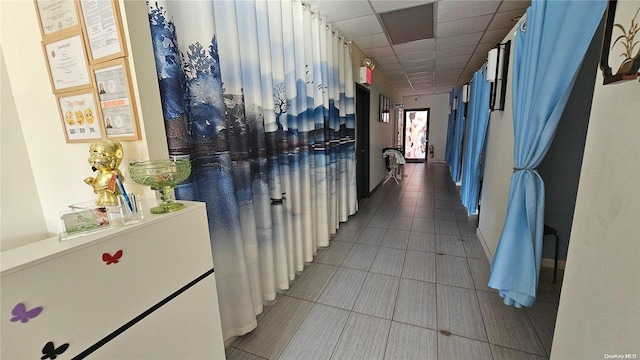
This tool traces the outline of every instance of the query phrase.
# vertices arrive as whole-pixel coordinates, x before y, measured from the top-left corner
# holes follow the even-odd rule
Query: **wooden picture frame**
[[[91,78],[85,50],[83,36],[80,30],[74,31],[64,31],[46,38],[41,42],[46,62],[53,94],[57,94],[91,87]]]
[[[56,101],[63,126],[65,134],[65,139],[67,143],[93,142],[103,138],[104,131],[101,124],[98,103],[92,87],[87,89],[79,90],[56,95]]]
[[[92,79],[95,87],[99,103],[99,109],[102,119],[106,137],[119,140],[140,140],[140,135],[137,108],[134,94],[131,82],[130,72],[126,58],[121,58],[91,66]]]
[[[600,65],[604,80],[603,83],[605,85],[622,81],[639,79],[640,74],[640,42],[638,39],[638,25],[640,22],[640,4],[636,2],[610,0],[606,14],[606,19]]]
[[[127,51],[121,16],[117,0],[78,0],[80,5],[78,5],[85,36],[85,44],[87,51],[87,56],[91,65],[127,56]]]
[[[42,39],[44,39],[50,36],[54,36],[63,31],[77,31],[81,30],[81,17],[78,8],[77,0],[33,0],[41,32]]]

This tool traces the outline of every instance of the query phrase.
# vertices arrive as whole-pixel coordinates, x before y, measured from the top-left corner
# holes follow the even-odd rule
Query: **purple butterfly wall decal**
[[[31,319],[35,318],[42,312],[43,308],[40,306],[34,308],[28,311],[24,303],[19,303],[13,308],[12,313],[13,317],[9,320],[12,322],[16,322],[19,321],[23,323],[27,323]]]
[[[62,354],[68,349],[69,345],[68,343],[63,344],[57,348],[55,346],[53,342],[49,341],[42,349],[42,355],[41,360],[45,360],[49,359],[54,360],[58,357],[57,356]]]

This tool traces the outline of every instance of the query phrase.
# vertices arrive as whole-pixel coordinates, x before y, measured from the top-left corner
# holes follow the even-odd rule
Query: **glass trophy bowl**
[[[139,184],[152,187],[151,189],[160,191],[162,200],[159,206],[151,208],[150,211],[153,214],[162,214],[177,211],[183,208],[184,204],[175,202],[173,196],[173,189],[180,183],[189,177],[191,170],[191,164],[189,158],[175,158],[177,159],[153,160],[129,163],[129,172],[132,179]]]

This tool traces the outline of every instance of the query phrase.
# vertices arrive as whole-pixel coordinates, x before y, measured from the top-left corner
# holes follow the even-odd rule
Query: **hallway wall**
[[[640,223],[637,218],[640,213],[640,193],[637,189],[640,176],[640,155],[638,101],[640,97],[640,85],[638,80],[603,85],[602,72],[598,71],[587,135],[566,267],[551,357],[553,359],[602,359],[607,354],[640,354],[638,327],[640,320],[640,307],[637,302],[640,291],[640,273],[637,266],[640,253]]]
[[[395,124],[395,112],[392,112],[391,118],[388,123],[379,122],[379,96],[381,93],[390,99],[391,104],[402,102],[401,99],[395,90],[380,71],[374,69],[372,76],[372,85],[363,84],[370,92],[370,133],[369,156],[370,172],[369,191],[372,191],[383,180],[387,173],[382,153],[382,149],[394,146]],[[364,53],[355,44],[351,43],[354,79],[357,83],[359,75],[359,69],[365,57]]]

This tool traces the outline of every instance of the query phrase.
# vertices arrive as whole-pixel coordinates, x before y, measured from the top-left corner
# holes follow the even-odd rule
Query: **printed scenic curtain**
[[[567,101],[583,58],[601,20],[607,4],[607,0],[581,1],[550,1],[534,0],[526,15],[526,24],[522,24],[516,34],[515,43],[513,86],[514,159],[515,165],[512,177],[505,223],[492,265],[489,286],[498,290],[505,304],[517,307],[530,306],[535,302],[542,252],[544,220],[544,183],[536,169],[548,151]]]
[[[490,114],[489,106],[490,84],[486,80],[486,64],[474,74],[473,81],[471,85],[471,98],[469,104],[470,108],[466,131],[466,147],[463,162],[462,175],[461,196],[462,204],[467,208],[468,214],[472,214],[476,212],[478,208],[478,201],[480,189],[480,181],[482,177],[482,160]]]
[[[287,288],[306,263],[312,261],[317,248],[329,245],[330,237],[347,218],[356,212],[354,88],[350,50],[344,39],[300,2],[255,0],[229,1],[198,0],[194,1],[149,1],[148,11],[170,155],[190,156],[193,168],[191,177],[177,188],[176,196],[181,199],[206,202],[224,337],[226,339],[249,332],[256,326],[256,315],[262,312],[263,302],[275,299],[276,292]]]

